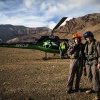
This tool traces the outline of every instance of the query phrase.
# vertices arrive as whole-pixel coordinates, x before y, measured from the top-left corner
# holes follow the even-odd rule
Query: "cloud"
[[[45,11],[47,7],[45,2],[44,2],[42,3],[41,3],[40,7],[41,11]]]
[[[7,24],[20,25],[22,24],[23,20],[19,19],[21,18],[15,17],[10,17],[3,15],[5,14],[0,14],[1,20],[0,18],[0,23],[3,24]]]
[[[30,8],[35,2],[35,0],[23,0],[24,3],[27,8]]]
[[[48,23],[48,27],[51,29],[53,29],[56,25],[57,24],[53,21],[51,21]]]
[[[93,13],[99,13],[100,7],[100,0],[76,0],[52,0],[52,2],[49,0],[13,0],[1,0],[0,3],[0,24],[8,24],[19,25],[23,25],[29,27],[40,27],[45,26],[50,28],[53,29],[54,27],[59,21],[62,17],[68,17],[68,19],[75,17],[75,18],[78,17],[88,14]],[[64,21],[63,25],[65,23]]]

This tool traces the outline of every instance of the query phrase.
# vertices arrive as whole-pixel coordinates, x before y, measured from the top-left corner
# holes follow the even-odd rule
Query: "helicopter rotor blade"
[[[67,18],[68,17],[63,17],[53,29],[52,32],[53,34],[53,31],[59,27]]]

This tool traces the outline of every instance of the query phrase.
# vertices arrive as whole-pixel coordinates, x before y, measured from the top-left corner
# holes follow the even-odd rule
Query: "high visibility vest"
[[[61,44],[60,48],[61,46],[61,49],[66,49],[66,48],[65,44]]]

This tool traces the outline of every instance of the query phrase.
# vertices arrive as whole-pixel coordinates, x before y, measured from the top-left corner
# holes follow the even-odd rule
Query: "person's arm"
[[[83,55],[82,53],[83,57],[83,66],[84,76],[87,76],[85,63],[86,63],[85,53],[84,52],[86,44],[86,43],[81,46],[83,46],[82,51]]]
[[[98,69],[100,69],[100,42],[97,42],[97,46],[98,58]]]
[[[68,49],[67,51],[68,53],[68,54],[72,55],[75,51],[78,46],[78,44],[73,44],[75,45],[71,45]]]

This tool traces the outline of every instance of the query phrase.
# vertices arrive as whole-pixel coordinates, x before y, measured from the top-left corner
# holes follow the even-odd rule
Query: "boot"
[[[96,94],[96,95],[95,99],[98,100],[100,100],[100,95],[98,91]]]
[[[82,89],[75,89],[75,92],[82,92]]]
[[[95,91],[91,89],[86,91],[87,94],[94,93],[95,93]]]

